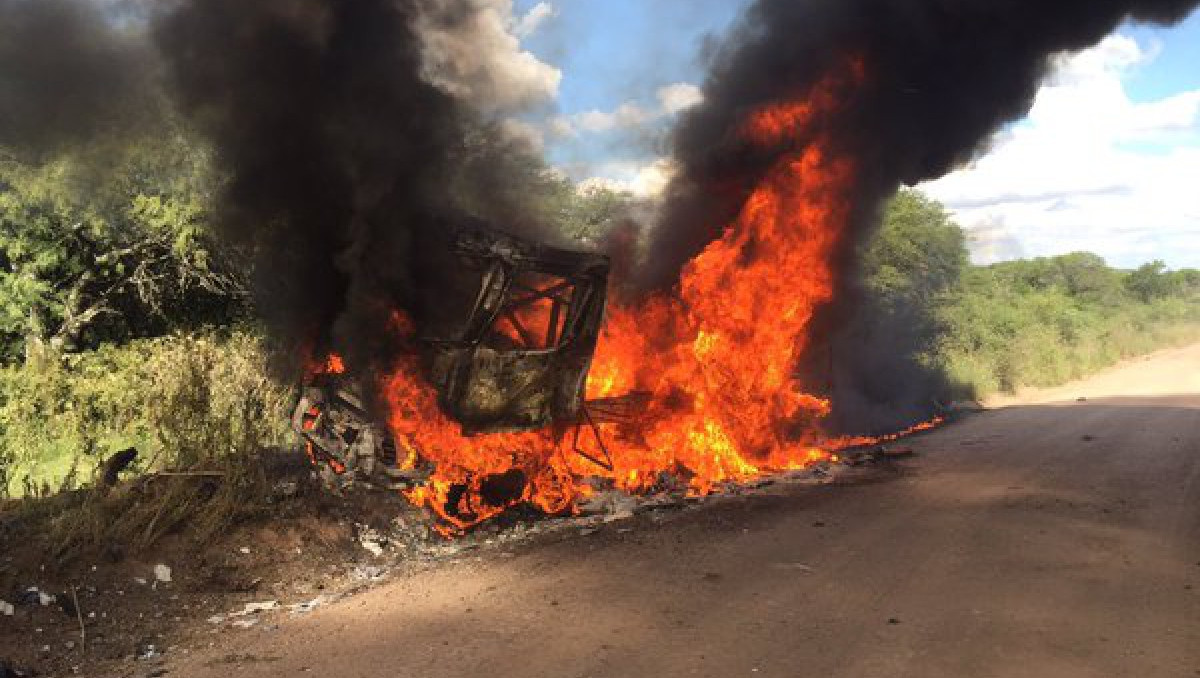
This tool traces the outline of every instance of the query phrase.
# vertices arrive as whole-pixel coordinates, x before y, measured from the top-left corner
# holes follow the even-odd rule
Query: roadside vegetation
[[[181,134],[113,154],[97,149],[37,161],[0,154],[0,496],[43,496],[97,484],[114,452],[134,447],[139,452],[127,471],[137,475],[202,471],[219,474],[231,505],[258,482],[255,460],[267,451],[291,444],[286,423],[294,391],[270,376],[267,348],[246,291],[246,256],[223,249],[208,227],[209,201],[216,181],[204,150]],[[906,189],[889,206],[884,227],[863,254],[864,307],[882,323],[919,329],[918,359],[977,397],[1026,385],[1050,385],[1076,378],[1130,356],[1200,339],[1200,271],[1170,271],[1157,261],[1131,271],[1114,269],[1087,252],[977,267],[968,263],[966,235],[936,202]],[[556,224],[568,238],[597,243],[608,226],[643,209],[627,194],[596,187],[583,191],[533,158],[514,157],[512,171],[537,217]],[[163,500],[155,517],[137,519],[165,530],[188,504],[182,495]],[[469,188],[481,182],[464,177],[464,206],[486,217],[493,206]],[[77,531],[112,529],[112,520],[102,525],[75,525]],[[176,485],[195,495],[195,483],[170,481]],[[214,519],[214,527],[233,514],[228,511]],[[471,152],[507,152],[483,146]]]
[[[957,299],[943,311],[948,326],[940,351],[951,378],[972,386],[979,397],[1024,386],[1051,386],[1077,379],[1125,359],[1166,347],[1184,345],[1200,339],[1200,271],[1167,271],[1161,262],[1148,263],[1131,272],[1112,269],[1093,254],[1075,253],[1062,256],[973,267],[965,273]]]
[[[921,362],[944,372],[952,383],[961,385],[976,399],[1026,386],[1051,386],[1079,378],[1129,357],[1200,340],[1200,269],[1168,270],[1161,261],[1149,262],[1131,271],[1112,268],[1098,255],[1082,252],[980,266],[967,263],[967,234],[953,223],[941,205],[913,190],[902,190],[888,207],[882,229],[864,254],[864,273],[871,312],[889,314],[890,322],[924,325]]]

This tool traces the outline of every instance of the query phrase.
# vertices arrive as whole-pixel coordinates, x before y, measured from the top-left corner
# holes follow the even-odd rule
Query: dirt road
[[[691,676],[954,677],[1200,677],[1200,345],[1130,363],[1099,378],[1050,393],[1051,401],[1025,393],[1026,404],[986,412],[912,441],[918,457],[854,483],[785,490],[707,507],[658,522],[648,516],[503,557],[471,559],[394,582],[303,617],[288,619],[277,630],[256,630],[224,637],[215,647],[169,663],[170,675],[197,678],[240,676],[619,678]]]

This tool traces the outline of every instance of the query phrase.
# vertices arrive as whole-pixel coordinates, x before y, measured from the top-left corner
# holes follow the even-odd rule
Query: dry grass
[[[21,474],[23,501],[8,510],[40,525],[59,558],[98,547],[137,550],[147,548],[168,533],[183,532],[200,542],[211,538],[242,517],[260,511],[269,492],[262,459],[265,452],[291,442],[286,422],[294,394],[269,376],[262,342],[251,333],[237,332],[223,335],[173,336],[56,364],[10,368],[5,376],[6,397],[0,411],[10,490],[14,470]],[[110,488],[99,481],[99,469],[105,457],[134,440],[140,453],[128,480]],[[62,471],[56,476],[37,478],[29,470],[45,469],[44,459],[51,457]]]

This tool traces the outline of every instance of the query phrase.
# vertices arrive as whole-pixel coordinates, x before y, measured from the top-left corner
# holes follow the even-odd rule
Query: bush
[[[262,509],[267,494],[261,452],[291,442],[287,423],[293,392],[269,378],[263,341],[251,331],[237,330],[138,341],[122,347],[107,347],[82,355],[40,360],[0,370],[0,458],[6,490],[53,498],[23,504],[24,515],[44,526],[60,559],[101,545],[106,549],[143,548],[185,525],[190,539],[202,541],[213,537],[238,518]],[[113,488],[94,482],[104,460],[113,452],[133,445],[141,452],[134,470],[137,480]]]
[[[107,348],[85,356],[57,359],[42,357],[22,366],[10,366],[0,369],[0,456],[8,462],[8,484],[0,489],[28,494],[46,494],[55,489],[68,489],[77,484],[80,467],[90,467],[107,450],[139,443],[146,431],[137,414],[141,409],[143,380],[139,374],[145,362],[146,346],[140,344],[121,351]]]
[[[224,466],[290,440],[289,417],[294,396],[290,389],[275,382],[267,373],[267,357],[258,337],[238,332],[226,337],[208,336],[179,336],[158,343],[144,370],[154,385],[146,391],[150,397],[144,404],[143,420],[160,465],[178,469]]]
[[[138,470],[236,470],[239,462],[266,448],[287,442],[287,415],[293,394],[268,376],[263,342],[250,331],[236,330],[231,332],[173,336],[133,342],[120,348],[108,346],[86,354],[38,359],[24,365],[0,368],[0,463],[4,463],[5,491],[28,494],[75,488],[93,479],[103,460],[115,451],[132,446],[140,450]]]
[[[858,313],[886,330],[876,333],[888,337],[889,345],[878,350],[908,352],[945,377],[941,380],[958,392],[960,386],[980,397],[1025,386],[1051,386],[1082,377],[1131,356],[1200,339],[1200,270],[1168,271],[1162,262],[1152,262],[1130,272],[1109,267],[1100,256],[1084,252],[983,266],[968,265],[964,234],[940,205],[915,191],[905,189],[889,205],[881,228],[864,253],[861,272],[866,294]],[[888,394],[892,406],[905,394]],[[903,379],[904,388],[914,389],[912,379]],[[893,313],[893,309],[910,309],[906,314]]]
[[[941,310],[947,321],[938,354],[951,379],[973,386],[977,397],[1027,386],[1051,386],[1077,379],[1127,358],[1166,347],[1182,345],[1200,339],[1200,299],[1190,295],[1144,300],[1134,293],[1114,298],[1111,285],[1098,295],[1096,286],[1074,288],[1061,281],[1049,280],[1043,272],[1059,258],[1045,260],[1010,262],[989,267],[977,267],[968,274],[958,295]]]

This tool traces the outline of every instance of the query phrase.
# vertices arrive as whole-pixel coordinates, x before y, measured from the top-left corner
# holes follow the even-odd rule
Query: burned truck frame
[[[428,378],[438,392],[441,409],[460,423],[466,435],[556,427],[577,429],[592,422],[584,402],[584,392],[604,313],[610,261],[603,255],[555,248],[477,226],[458,229],[450,245],[453,258],[477,288],[473,303],[448,336],[422,337],[430,366]],[[382,469],[401,482],[413,482],[412,471],[397,471],[395,444],[383,425],[372,421],[357,386],[343,375],[321,374],[305,386],[292,418],[293,429],[304,439],[311,459],[319,464],[328,479],[341,482],[370,477]]]
[[[557,422],[574,422],[580,417],[586,381],[604,314],[609,262],[606,256],[547,247],[499,234],[470,229],[459,234],[455,253],[483,272],[478,296],[460,336],[450,339],[433,339],[428,342],[433,355],[431,380],[439,392],[443,409],[461,423],[467,434],[542,428]]]

